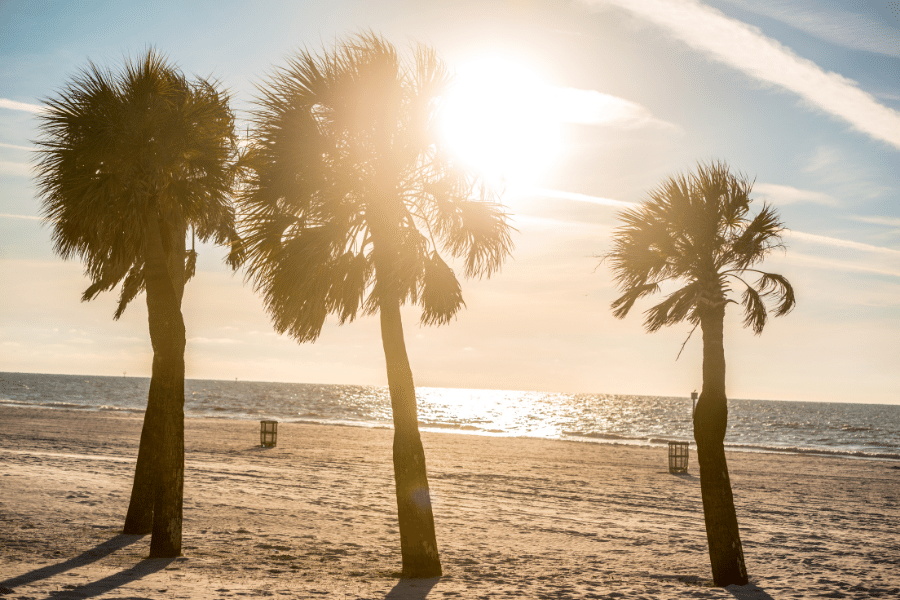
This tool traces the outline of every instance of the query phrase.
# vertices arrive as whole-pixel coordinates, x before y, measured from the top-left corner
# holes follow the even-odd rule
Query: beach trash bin
[[[689,442],[683,441],[668,441],[668,468],[670,473],[687,473],[688,469]]]
[[[260,445],[263,447],[275,447],[277,440],[277,428],[278,422],[271,420],[261,420],[260,435]]]

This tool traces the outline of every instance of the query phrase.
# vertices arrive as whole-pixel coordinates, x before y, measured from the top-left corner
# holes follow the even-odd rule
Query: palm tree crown
[[[795,307],[793,286],[783,276],[754,269],[774,248],[783,248],[781,236],[784,228],[774,209],[766,204],[756,216],[750,215],[752,182],[744,176],[731,174],[726,163],[699,164],[696,173],[669,177],[637,207],[623,211],[618,217],[625,223],[615,231],[612,250],[606,255],[622,295],[612,303],[613,315],[623,319],[638,299],[659,291],[665,281],[680,281],[686,284],[646,311],[645,327],[649,332],[686,320],[695,324],[699,323],[702,309],[736,301],[727,297],[736,281],[744,287],[741,300],[744,312],[744,324],[758,334],[762,332],[768,317],[767,301],[776,303],[773,309],[775,317],[785,315]],[[755,281],[748,282],[747,274],[755,275]]]
[[[182,264],[186,278],[193,274],[194,251],[187,254],[187,266],[177,249],[183,247],[188,225],[203,242],[211,238],[217,243],[236,242],[230,193],[236,172],[236,137],[227,94],[205,79],[191,82],[153,48],[139,62],[128,60],[123,71],[115,74],[92,63],[63,88],[56,97],[46,100],[41,119],[36,172],[45,220],[53,225],[54,250],[64,258],[79,256],[92,283],[81,299],[89,300],[123,282],[116,318],[144,287],[144,268],[147,241],[145,233],[150,220],[158,220],[164,249],[169,259]],[[236,266],[237,256],[232,254],[229,261]]]
[[[431,49],[419,45],[411,61],[402,59],[392,45],[372,33],[354,38],[319,58],[304,50],[274,75],[259,101],[255,115],[256,133],[247,157],[252,168],[241,199],[248,272],[262,294],[277,331],[287,332],[300,342],[317,339],[327,314],[334,313],[343,324],[361,314],[374,314],[384,299],[420,304],[422,324],[444,324],[464,305],[458,280],[439,252],[463,259],[465,276],[491,276],[511,250],[510,227],[492,191],[450,158],[436,135],[440,101],[453,77]]]

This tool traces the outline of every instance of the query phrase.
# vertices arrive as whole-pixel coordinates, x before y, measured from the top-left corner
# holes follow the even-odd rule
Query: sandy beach
[[[402,580],[390,453],[391,430],[281,423],[276,449],[258,447],[258,422],[217,419],[187,419],[184,557],[148,560],[149,537],[119,534],[127,505],[141,425],[140,415],[0,407],[0,593],[5,598],[333,598],[896,598],[900,596],[900,463],[815,456],[730,453],[728,458],[751,584],[741,588],[711,588],[695,455],[687,475],[669,475],[662,448],[423,432],[444,577],[430,580]]]

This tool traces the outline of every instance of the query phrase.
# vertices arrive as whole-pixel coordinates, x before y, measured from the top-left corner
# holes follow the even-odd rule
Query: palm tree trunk
[[[122,533],[143,535],[152,532],[155,498],[153,480],[153,465],[158,464],[159,458],[156,454],[157,436],[153,434],[166,426],[160,420],[165,411],[165,401],[161,392],[165,389],[155,383],[151,378],[151,386],[148,396],[148,404],[143,424],[130,501]],[[180,307],[184,286],[184,256],[186,251],[184,235],[172,241],[175,247],[165,257],[169,279],[175,292],[180,315]],[[165,256],[161,242],[158,250]],[[152,302],[148,293],[148,311]],[[154,377],[157,372],[154,366]]]
[[[393,456],[402,560],[402,576],[409,578],[427,578],[441,576],[442,572],[437,546],[433,514],[427,477],[424,451],[419,432],[414,384],[404,340],[399,304],[397,300],[382,301],[380,308],[381,332],[386,362],[394,425]]]
[[[716,586],[726,586],[732,584],[745,585],[748,580],[724,449],[724,441],[727,425],[727,400],[725,392],[725,363],[723,339],[724,304],[706,309],[701,313],[701,327],[703,335],[703,387],[694,414],[694,433],[700,470],[701,491],[713,579]]]
[[[159,410],[155,405],[157,401],[157,395],[149,394],[147,408],[144,418],[130,501],[123,528],[123,533],[143,535],[152,532],[153,516],[152,473],[152,466],[156,461],[153,455],[153,449],[151,443],[152,431],[159,428],[158,424],[152,422],[155,415],[159,414]]]
[[[150,558],[180,556],[181,550],[183,507],[184,446],[183,406],[184,402],[184,352],[186,339],[177,286],[173,285],[161,239],[159,223],[153,218],[148,227],[148,239],[144,270],[150,337],[154,352],[151,382],[129,513],[134,516],[133,525],[146,527],[149,513],[152,533],[150,551]]]

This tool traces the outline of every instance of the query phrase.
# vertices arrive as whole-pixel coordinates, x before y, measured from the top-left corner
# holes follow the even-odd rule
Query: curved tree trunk
[[[710,558],[714,582],[718,587],[732,584],[745,585],[748,580],[724,449],[724,441],[727,425],[727,400],[725,390],[725,363],[723,339],[724,304],[704,310],[701,314],[701,325],[703,336],[703,386],[694,414],[694,433],[700,470],[701,489]]]
[[[171,249],[167,254],[163,247],[159,223],[153,219],[148,226],[148,241],[144,269],[150,335],[154,353],[151,382],[130,504],[123,533],[152,533],[150,557],[172,557],[181,555],[184,459],[184,425],[183,421],[185,329],[180,309],[180,300],[183,289],[184,238],[172,240]]]
[[[139,449],[130,501],[123,529],[123,534],[146,534],[152,532],[153,518],[152,466],[156,461],[151,440],[153,431],[163,426],[154,420],[164,410],[159,405],[161,398],[158,387],[153,387],[152,381],[140,439]],[[184,287],[184,257],[186,249],[183,236],[179,239],[172,240],[174,247],[165,258],[171,282],[176,294],[179,311]],[[161,245],[160,250],[166,256]]]
[[[427,477],[424,451],[419,431],[414,383],[406,351],[398,300],[382,302],[380,309],[381,332],[386,361],[394,425],[393,456],[402,560],[402,576],[409,578],[427,578],[441,576],[442,572],[437,546],[433,514]]]

